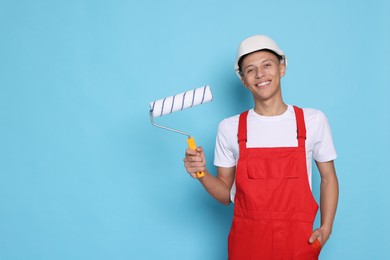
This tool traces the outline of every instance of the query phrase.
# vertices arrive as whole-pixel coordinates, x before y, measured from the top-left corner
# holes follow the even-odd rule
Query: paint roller
[[[152,125],[166,130],[185,135],[187,136],[187,144],[190,149],[195,150],[196,148],[196,143],[193,136],[192,138],[189,133],[168,127],[156,124],[153,118],[158,117],[188,108],[208,102],[212,100],[212,94],[209,86],[205,86],[196,89],[187,91],[176,95],[157,100],[150,103],[150,118]],[[204,176],[204,172],[197,172],[196,175],[198,179]]]

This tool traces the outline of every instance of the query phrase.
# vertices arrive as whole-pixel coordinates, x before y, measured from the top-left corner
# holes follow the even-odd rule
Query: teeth
[[[267,82],[264,82],[260,84],[256,85],[260,87],[263,86],[264,86],[270,83],[270,81],[265,81]]]

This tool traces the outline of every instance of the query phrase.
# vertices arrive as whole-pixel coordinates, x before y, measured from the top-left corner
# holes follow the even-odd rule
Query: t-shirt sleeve
[[[231,139],[229,136],[231,130],[228,125],[227,120],[225,119],[219,124],[218,128],[218,132],[216,137],[216,141],[214,159],[214,165],[218,167],[232,167],[236,165],[236,160],[231,144],[230,146]]]
[[[314,146],[313,157],[316,161],[321,162],[326,162],[331,161],[337,158],[337,156],[333,141],[331,130],[328,121],[326,117],[322,112],[318,111],[317,117],[318,123],[318,128],[315,135],[316,137],[316,141]]]

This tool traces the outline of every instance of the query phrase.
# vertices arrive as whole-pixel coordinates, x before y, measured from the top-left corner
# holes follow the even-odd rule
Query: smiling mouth
[[[268,86],[269,85],[271,81],[266,81],[259,84],[256,84],[255,86],[260,88],[264,88]]]

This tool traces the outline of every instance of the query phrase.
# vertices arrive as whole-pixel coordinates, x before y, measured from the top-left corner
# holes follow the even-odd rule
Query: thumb
[[[312,233],[312,234],[309,239],[309,243],[312,244],[314,242],[320,237],[321,233],[318,229],[316,230]]]

